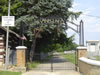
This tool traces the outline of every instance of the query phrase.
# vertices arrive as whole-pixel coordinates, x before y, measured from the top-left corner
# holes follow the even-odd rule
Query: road
[[[76,72],[75,69],[75,65],[65,59],[60,55],[58,54],[54,54],[52,58],[48,61],[41,64],[37,66],[38,67],[33,70],[22,74],[25,75],[34,75],[32,74],[37,75],[80,75],[80,73]]]

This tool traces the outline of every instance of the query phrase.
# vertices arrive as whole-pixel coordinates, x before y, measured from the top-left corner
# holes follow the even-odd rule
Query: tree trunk
[[[30,61],[32,61],[34,56],[36,44],[36,38],[34,38],[32,42],[30,54]]]
[[[30,61],[32,61],[34,56],[36,44],[36,40],[38,37],[40,33],[39,29],[37,28],[35,29],[34,30],[34,40],[33,38],[31,47],[30,56]]]

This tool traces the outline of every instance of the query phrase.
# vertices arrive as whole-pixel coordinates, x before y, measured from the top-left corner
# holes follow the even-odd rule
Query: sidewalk
[[[73,70],[65,70],[67,71],[54,72],[47,72],[35,71],[31,71],[21,74],[24,75],[79,75],[81,74]]]

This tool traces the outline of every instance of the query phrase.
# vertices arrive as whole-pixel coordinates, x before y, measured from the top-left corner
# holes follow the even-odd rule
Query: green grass
[[[75,64],[75,54],[62,54],[63,57],[70,62],[73,62],[71,63]]]
[[[0,71],[0,75],[22,75],[21,72],[16,72],[4,71]]]
[[[28,65],[28,69],[32,69],[37,67],[40,63],[39,61],[34,61],[32,62],[28,62],[27,67]]]
[[[100,57],[98,56],[94,57],[96,58],[96,60],[100,61]]]
[[[38,65],[49,60],[52,56],[48,56],[47,58],[41,61],[36,61],[30,62],[29,61],[27,65],[29,70],[36,68]]]

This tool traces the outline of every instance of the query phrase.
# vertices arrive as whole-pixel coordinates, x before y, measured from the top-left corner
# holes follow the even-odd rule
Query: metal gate
[[[9,64],[14,65],[16,65],[16,50],[10,50],[9,53]]]
[[[74,50],[74,53],[69,53],[66,51],[66,53],[59,53],[59,52],[55,52],[55,53],[47,53],[47,54],[44,54],[42,53],[42,56],[41,56],[41,54],[40,54],[40,57],[41,57],[40,59],[40,61],[44,61],[42,63],[40,63],[40,65],[37,66],[36,68],[33,69],[38,71],[51,71],[52,73],[53,71],[66,71],[66,70],[75,70],[75,64],[74,64],[68,61],[64,56],[66,56],[66,55],[68,56],[69,55],[72,54],[72,55],[76,55]],[[42,56],[44,57],[43,59]],[[76,57],[74,56],[74,58]],[[39,55],[39,54],[38,55]],[[42,58],[42,59],[41,58]],[[46,58],[47,58],[47,59]],[[45,60],[46,59],[46,60]]]

